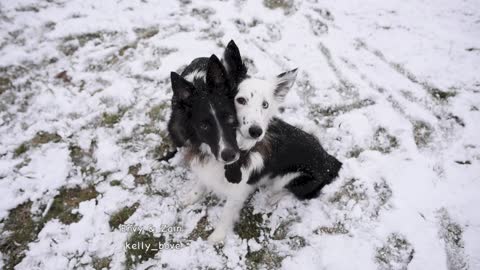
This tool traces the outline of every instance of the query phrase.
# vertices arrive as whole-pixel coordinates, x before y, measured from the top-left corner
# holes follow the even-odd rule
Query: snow
[[[131,234],[110,228],[109,219],[122,208],[138,203],[138,209],[125,223],[141,226],[180,225],[183,230],[168,237],[185,245],[179,249],[161,250],[151,258],[133,266],[137,269],[159,268],[163,265],[172,269],[191,269],[195,267],[243,269],[253,266],[249,255],[266,250],[282,259],[274,267],[291,269],[480,269],[480,215],[477,207],[480,203],[480,126],[480,37],[479,2],[474,0],[425,2],[409,0],[388,2],[376,0],[352,1],[285,0],[275,1],[232,0],[132,1],[8,1],[0,2],[0,195],[0,236],[5,239],[10,234],[3,229],[12,210],[29,201],[33,202],[31,213],[35,218],[50,204],[61,188],[94,185],[99,195],[94,199],[80,202],[76,210],[82,217],[77,223],[63,224],[57,219],[47,220],[33,242],[26,243],[25,256],[14,269],[92,269],[94,259],[109,258],[111,269],[123,268],[127,260],[124,245]],[[207,230],[215,225],[221,210],[221,202],[211,201],[181,208],[178,199],[189,191],[194,177],[176,160],[167,163],[156,161],[156,147],[164,143],[168,106],[157,118],[150,115],[158,104],[169,104],[171,94],[169,75],[199,56],[222,55],[224,47],[232,38],[248,62],[250,75],[263,78],[299,67],[297,80],[285,101],[281,118],[317,135],[325,149],[344,163],[339,178],[325,189],[318,199],[302,203],[289,194],[273,207],[268,206],[269,190],[261,189],[253,195],[250,205],[263,216],[260,239],[242,239],[235,233],[230,233],[223,247],[214,247],[201,239],[187,239],[204,216],[209,216]],[[60,141],[34,142],[39,131],[61,136]],[[275,231],[286,224],[286,235],[277,239]],[[0,252],[0,266],[8,261],[8,254]],[[113,123],[105,123],[105,114],[115,116]],[[24,153],[16,153],[22,143],[28,146]],[[72,147],[78,147],[81,157],[73,155]],[[304,244],[295,247],[294,239],[303,239]],[[69,78],[55,76],[64,70]],[[140,168],[134,174],[131,168],[138,164]],[[267,8],[281,2],[283,7]]]

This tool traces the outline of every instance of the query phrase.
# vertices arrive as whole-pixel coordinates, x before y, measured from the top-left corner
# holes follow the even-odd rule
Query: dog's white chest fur
[[[214,158],[209,157],[207,160],[199,161],[193,161],[190,166],[192,171],[199,182],[200,182],[209,190],[220,196],[228,198],[244,197],[245,193],[249,193],[255,188],[247,184],[248,177],[242,177],[241,183],[231,183],[227,181],[225,177],[225,173],[224,164],[219,162]]]

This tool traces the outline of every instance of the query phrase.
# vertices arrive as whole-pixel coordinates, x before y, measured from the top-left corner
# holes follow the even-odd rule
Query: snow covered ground
[[[0,8],[0,266],[6,269],[158,269],[246,269],[480,269],[480,74],[480,2],[476,0],[454,1],[375,0],[351,1],[283,0],[178,1],[152,0],[131,1],[1,0]],[[267,205],[268,190],[258,190],[245,207],[239,224],[223,246],[212,246],[204,240],[218,220],[222,201],[211,196],[201,203],[181,209],[178,199],[189,190],[191,175],[175,163],[158,162],[168,148],[166,130],[171,92],[169,78],[170,71],[179,70],[197,56],[222,55],[225,46],[233,38],[248,61],[251,74],[260,77],[270,76],[298,66],[300,73],[280,116],[287,121],[316,132],[325,148],[344,163],[340,177],[325,189],[320,198],[302,203],[289,195],[273,208]]]

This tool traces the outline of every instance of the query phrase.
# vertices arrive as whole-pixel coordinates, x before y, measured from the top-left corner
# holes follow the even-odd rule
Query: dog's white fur
[[[224,240],[225,236],[232,228],[237,219],[245,201],[255,188],[247,183],[249,177],[254,168],[242,169],[242,179],[240,183],[236,184],[228,182],[224,177],[225,173],[224,164],[217,161],[213,155],[209,155],[206,159],[202,160],[194,159],[189,166],[196,177],[196,183],[194,187],[182,201],[185,206],[196,202],[201,199],[207,190],[212,191],[218,195],[227,198],[220,219],[213,233],[209,236],[208,240],[213,243]],[[257,165],[262,167],[263,163]]]
[[[237,143],[240,149],[245,150],[251,149],[256,143],[264,138],[269,124],[273,117],[278,114],[278,108],[283,101],[288,91],[291,87],[297,75],[296,69],[273,78],[265,80],[259,79],[247,79],[240,83],[238,87],[238,92],[235,98],[235,104],[239,126],[237,134]],[[249,130],[254,125],[259,126],[262,130],[262,135],[257,138],[250,137]],[[242,98],[246,100],[246,104],[240,104],[237,98]],[[268,105],[267,109],[263,107],[265,101]],[[279,89],[279,84],[282,89]]]
[[[208,240],[213,243],[223,241],[226,235],[233,227],[248,196],[261,184],[267,182],[268,176],[261,179],[257,185],[251,185],[247,183],[252,172],[263,169],[264,161],[261,154],[257,152],[251,152],[249,165],[241,168],[242,179],[238,184],[228,182],[225,178],[225,164],[217,161],[211,151],[203,161],[195,157],[189,165],[196,178],[196,183],[192,190],[181,200],[184,206],[194,203],[201,199],[208,190],[226,198],[226,202],[218,224]],[[237,142],[241,150],[250,150],[259,141],[263,139],[269,123],[278,112],[278,108],[296,77],[295,70],[269,80],[247,79],[240,83],[235,100],[239,97],[243,97],[247,102],[243,105],[235,102],[237,116],[240,126],[237,132]],[[289,181],[298,176],[297,172],[281,176],[281,181],[275,181],[274,192],[280,192]],[[248,131],[251,125],[256,125],[262,128],[262,135],[257,138],[252,138]],[[209,152],[210,147],[201,147],[202,151]],[[280,197],[273,197],[272,204],[279,200]],[[266,109],[263,105],[264,101],[269,104]]]

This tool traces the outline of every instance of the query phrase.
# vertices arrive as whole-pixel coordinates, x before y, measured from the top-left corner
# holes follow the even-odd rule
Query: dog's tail
[[[322,188],[330,183],[337,177],[342,166],[342,163],[334,157],[327,154],[327,156],[323,165],[322,171],[314,174],[303,174],[291,180],[285,187],[296,196],[300,200],[312,199],[318,197]]]

